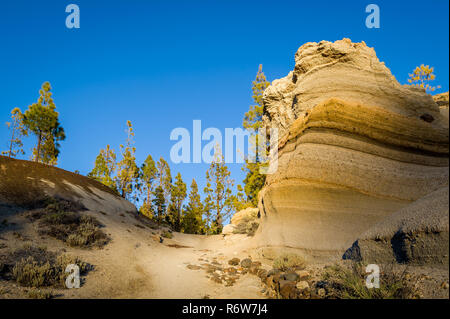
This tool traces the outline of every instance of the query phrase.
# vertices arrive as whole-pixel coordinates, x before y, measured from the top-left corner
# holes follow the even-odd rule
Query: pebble
[[[318,289],[318,293],[317,291],[318,296],[323,297],[325,297],[326,293],[325,289],[323,288]]]
[[[305,280],[309,278],[310,276],[309,272],[305,270],[300,270],[302,271],[298,271],[297,273],[299,276],[299,280]]]
[[[296,284],[296,288],[302,291],[308,289],[310,288],[308,287],[310,287],[308,282],[306,281],[300,281]]]
[[[244,268],[250,268],[252,264],[252,260],[250,258],[246,258],[241,261],[241,266]]]
[[[238,258],[234,258],[228,261],[229,266],[230,265],[235,266],[239,265],[240,259]]]

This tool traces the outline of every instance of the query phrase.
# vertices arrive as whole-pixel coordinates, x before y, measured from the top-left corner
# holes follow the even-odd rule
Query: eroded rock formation
[[[438,105],[423,89],[399,84],[386,66],[376,56],[374,49],[367,47],[365,43],[353,43],[347,39],[333,42],[308,43],[300,47],[295,56],[295,68],[287,77],[274,81],[264,94],[264,120],[266,127],[279,128],[279,152],[277,173],[267,176],[266,185],[260,193],[260,209],[262,221],[257,237],[262,245],[279,245],[302,248],[308,250],[342,253],[365,232],[384,219],[437,189],[448,186],[448,117],[443,116]]]
[[[344,259],[363,260],[373,263],[394,262],[416,264],[422,265],[429,264],[448,266],[449,256],[449,187],[443,187],[425,196],[386,218],[361,235],[358,239],[344,255]]]
[[[259,225],[258,214],[258,209],[249,207],[235,213],[230,220],[230,224],[226,225],[223,229],[222,234],[226,235],[233,234],[246,234],[253,235]]]

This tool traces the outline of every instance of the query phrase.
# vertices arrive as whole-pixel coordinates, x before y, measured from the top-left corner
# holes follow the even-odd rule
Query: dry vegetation
[[[349,267],[334,265],[327,268],[323,275],[323,283],[327,288],[327,293],[329,298],[347,299],[409,299],[417,297],[417,292],[415,287],[408,282],[405,268],[402,271],[394,270],[394,267],[388,267],[385,271],[380,274],[380,287],[376,289],[370,289],[366,287],[365,279],[367,275],[365,268],[361,263],[354,263]]]
[[[303,257],[296,254],[282,254],[275,259],[273,263],[273,267],[274,269],[278,269],[282,271],[286,271],[291,269],[294,270],[298,269],[296,270],[304,269],[304,268],[306,264],[305,260]]]
[[[39,234],[46,235],[63,241],[69,245],[75,247],[101,247],[107,244],[110,240],[106,234],[101,230],[102,225],[93,217],[87,215],[83,215],[79,212],[85,208],[79,204],[64,200],[49,199],[47,198],[36,203],[35,206],[39,207],[29,212],[28,217],[31,221],[35,221],[39,220]]]
[[[44,247],[36,247],[29,245],[13,251],[8,254],[1,257],[0,265],[2,265],[0,273],[0,278],[4,280],[12,280],[25,287],[31,287],[35,288],[46,287],[63,287],[66,279],[68,275],[65,270],[68,264],[75,264],[79,266],[81,275],[85,275],[88,271],[92,269],[92,266],[83,262],[78,258],[70,255],[53,253],[49,251]],[[29,292],[36,298],[48,297],[47,292],[37,290]]]

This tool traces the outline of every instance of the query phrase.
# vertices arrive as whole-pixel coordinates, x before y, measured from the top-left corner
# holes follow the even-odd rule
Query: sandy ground
[[[265,298],[261,291],[263,287],[258,277],[248,274],[240,276],[232,287],[212,281],[204,269],[193,270],[186,267],[190,265],[201,266],[201,264],[214,262],[227,267],[228,260],[234,257],[244,258],[250,255],[242,247],[248,238],[243,235],[235,235],[225,238],[221,236],[202,236],[173,233],[174,237],[170,239],[165,238],[162,244],[159,240],[162,229],[151,229],[135,217],[134,213],[120,214],[108,214],[89,211],[84,213],[93,215],[105,226],[104,230],[113,240],[102,249],[74,249],[55,239],[39,237],[35,225],[26,220],[23,213],[8,210],[1,212],[1,216],[8,220],[9,226],[0,230],[1,253],[26,245],[45,246],[49,250],[69,253],[78,256],[84,261],[94,265],[94,270],[89,272],[83,279],[84,283],[80,289],[68,289],[52,290],[57,297],[70,298],[243,298]],[[0,281],[3,297],[23,297],[25,291],[12,282]]]
[[[226,268],[230,259],[236,257],[241,259],[251,257],[253,261],[260,261],[265,269],[271,269],[272,260],[275,254],[279,253],[281,248],[277,247],[262,250],[255,248],[255,241],[246,235],[214,236],[205,236],[174,233],[172,239],[165,238],[160,244],[160,234],[166,230],[162,228],[151,228],[145,220],[138,219],[134,213],[108,213],[96,211],[86,211],[82,213],[93,215],[105,226],[103,230],[112,238],[111,242],[101,249],[94,248],[90,249],[70,248],[62,242],[49,237],[41,237],[37,232],[37,223],[31,223],[25,216],[26,212],[9,208],[5,209],[0,207],[0,218],[8,220],[8,227],[0,226],[0,254],[5,254],[12,250],[28,245],[44,246],[50,251],[72,254],[93,265],[94,269],[82,278],[82,286],[78,289],[50,289],[55,298],[184,298],[188,299],[205,298],[218,298],[253,299],[268,298],[262,293],[264,288],[258,276],[247,274],[239,274],[233,285],[227,286],[225,282],[219,283],[212,280],[204,265],[208,264]],[[448,287],[445,291],[439,288],[442,283],[448,282],[448,269],[436,269],[418,268],[413,271],[423,273],[424,286],[428,290],[424,297],[448,297]],[[27,298],[27,288],[18,285],[11,281],[0,280],[0,298]],[[309,260],[308,270],[318,273],[326,265],[336,262],[336,258],[329,255],[326,259],[323,255]]]

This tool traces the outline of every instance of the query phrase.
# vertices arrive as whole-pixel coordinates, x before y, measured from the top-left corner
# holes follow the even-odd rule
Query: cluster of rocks
[[[320,279],[320,273],[316,273],[312,270],[307,270],[299,268],[295,268],[284,271],[273,268],[260,278],[265,287],[262,292],[269,298],[286,299],[320,299],[327,298],[329,293],[328,289],[326,289],[326,283]]]
[[[224,265],[217,261],[217,258],[213,258],[211,262],[205,259],[198,259],[204,263],[197,265],[187,265],[187,268],[193,270],[205,270],[207,274],[207,278],[217,283],[222,284],[226,286],[233,286],[235,282],[236,282],[240,275],[244,275],[248,273],[254,273],[261,266],[261,262],[253,262],[249,259],[243,259],[242,261],[238,258],[234,258],[228,261],[228,265]]]
[[[231,258],[226,265],[219,263],[215,257],[212,262],[205,262],[200,265],[196,265],[188,264],[187,268],[193,270],[205,270],[209,279],[219,284],[224,284],[226,287],[233,286],[240,276],[247,274],[257,276],[264,287],[261,292],[268,298],[297,299],[325,298],[327,293],[325,287],[308,271],[300,267],[289,269],[285,271],[278,269],[265,269],[261,262],[254,261],[250,258],[238,259],[240,258]],[[201,261],[207,261],[202,258]]]

